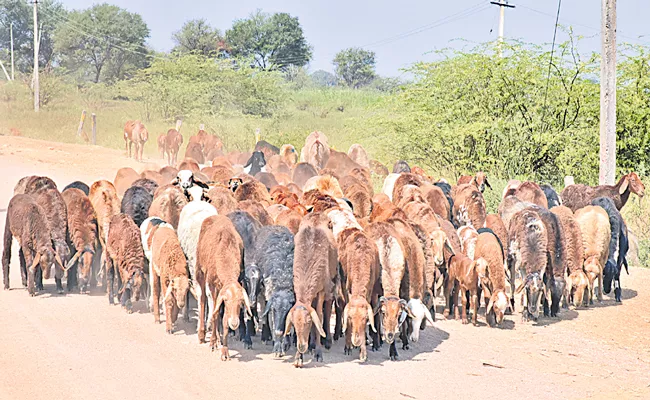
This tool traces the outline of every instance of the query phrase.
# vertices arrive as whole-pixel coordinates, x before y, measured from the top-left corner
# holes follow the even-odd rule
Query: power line
[[[547,99],[550,80],[550,77],[555,45],[560,12],[561,6],[561,1],[563,0],[558,0],[558,6],[555,21],[553,38],[550,57],[547,75],[543,106],[543,111],[541,125],[541,129],[543,129],[546,112]]]
[[[482,1],[466,9],[433,22],[405,32],[374,42],[361,46],[362,48],[371,47],[375,47],[387,44],[422,32],[440,26],[458,19],[464,18],[488,8],[488,6]]]

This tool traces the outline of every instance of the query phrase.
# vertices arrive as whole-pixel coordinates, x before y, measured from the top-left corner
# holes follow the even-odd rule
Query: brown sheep
[[[13,195],[21,194],[25,194],[25,190],[27,185],[32,181],[38,178],[37,176],[33,175],[29,176],[26,176],[20,179],[14,187]]]
[[[162,182],[159,182],[159,185],[167,184],[174,180],[177,177],[179,170],[171,166],[166,166],[162,168],[161,168],[159,172],[162,176],[163,180]],[[147,177],[151,179],[153,178],[149,177]],[[144,176],[142,177],[146,177],[148,176]]]
[[[535,205],[532,203],[522,201],[515,196],[509,195],[504,198],[501,202],[498,208],[498,211],[504,225],[509,232],[510,226],[510,222],[514,215],[524,209]]]
[[[271,197],[266,187],[260,182],[256,180],[252,180],[242,184],[238,186],[234,192],[234,195],[237,201],[253,200],[262,203],[266,206],[272,204]]]
[[[145,269],[145,255],[142,245],[141,232],[130,217],[125,214],[117,214],[111,218],[105,250],[106,269],[109,304],[114,304],[114,283],[116,273],[118,278],[120,304],[126,309],[128,313],[132,313],[132,301],[138,301],[142,295],[148,310],[148,287]]]
[[[190,140],[186,148],[185,153],[185,158],[191,158],[199,164],[204,164],[205,162],[204,154],[201,146],[199,142],[194,142]],[[186,168],[179,167],[179,169],[184,169]]]
[[[45,272],[56,261],[59,265],[63,265],[52,246],[51,235],[48,229],[48,224],[45,212],[30,195],[18,194],[11,199],[7,208],[7,214],[4,233],[2,265],[3,269],[4,289],[8,290],[10,286],[9,273],[9,266],[11,258],[12,239],[16,239],[20,246],[20,255],[21,273],[23,286],[27,286],[28,292],[33,297],[36,293],[35,281],[37,265]]]
[[[408,217],[410,221],[416,222],[424,227],[427,232],[433,232],[435,229],[440,227],[438,220],[435,213],[433,211],[427,204],[416,202],[412,202],[407,204],[402,208]]]
[[[273,225],[273,221],[270,217],[268,213],[265,209],[262,203],[251,200],[239,201],[236,208],[239,210],[245,211],[258,220],[263,226]]]
[[[324,168],[328,161],[330,156],[330,149],[327,137],[321,132],[317,132],[313,132],[306,138],[305,145],[301,151],[301,162],[306,162],[312,165],[318,170]]]
[[[293,170],[292,177],[293,182],[302,190],[306,182],[311,178],[318,175],[318,171],[309,163],[302,162],[297,164]]]
[[[364,168],[370,168],[370,163],[368,155],[365,149],[359,144],[354,144],[350,146],[348,151],[348,155],[350,159]]]
[[[306,192],[316,189],[320,191],[321,193],[326,194],[335,198],[340,198],[344,197],[343,192],[341,189],[337,179],[330,175],[319,175],[311,178],[304,183],[303,191]]]
[[[175,129],[169,129],[165,137],[165,153],[167,156],[167,161],[169,165],[175,165],[177,161],[179,151],[181,146],[183,142],[183,138],[182,134]]]
[[[178,166],[177,170],[180,171],[184,170],[188,170],[194,173],[200,172],[200,168],[199,164],[196,159],[186,157]]]
[[[488,214],[486,217],[486,228],[490,229],[497,237],[500,241],[503,252],[503,259],[506,260],[507,258],[507,246],[509,242],[508,231],[501,217],[497,214]]]
[[[220,347],[222,361],[230,360],[227,344],[229,328],[236,331],[239,326],[241,308],[244,304],[247,315],[252,316],[248,294],[238,281],[243,269],[243,242],[229,218],[223,216],[215,215],[205,219],[202,224],[197,249],[196,279],[202,288],[209,289],[201,291],[199,306],[199,325],[198,336],[200,344],[205,342],[205,309],[209,291],[214,304],[212,315],[206,316],[212,320],[212,333],[210,344],[213,351]],[[222,303],[224,306],[223,321],[218,320]],[[222,325],[222,334],[220,335],[217,328],[218,321]]]
[[[327,212],[332,225],[333,233],[336,240],[339,259],[345,280],[346,305],[343,314],[343,330],[346,334],[345,354],[351,354],[352,346],[360,348],[360,361],[367,361],[366,342],[366,324],[369,323],[372,330],[373,344],[373,350],[379,350],[379,339],[375,325],[375,317],[373,309],[378,304],[378,296],[381,291],[379,257],[377,247],[363,231],[350,211],[339,209],[334,209]]]
[[[217,186],[210,189],[207,194],[208,200],[217,210],[219,215],[226,215],[233,211],[237,210],[237,201],[234,196],[232,192],[228,189],[224,187]]]
[[[401,209],[397,207],[389,200],[387,195],[381,193],[373,197],[373,204],[370,219],[371,222],[376,222],[385,221],[392,218],[399,218],[404,220],[408,220],[407,214]]]
[[[619,212],[627,202],[631,192],[642,198],[644,196],[645,188],[638,175],[634,172],[630,172],[620,178],[616,185],[612,186],[608,185],[603,185],[594,187],[583,185],[570,185],[565,188],[560,195],[563,201],[563,204],[575,212],[581,208],[591,204],[592,200],[601,197],[610,197],[614,202]]]
[[[296,150],[294,146],[289,144],[286,144],[281,147],[280,152],[280,156],[283,162],[291,169],[297,164],[298,160],[298,156]]]
[[[135,150],[133,154],[133,158],[138,161],[142,161],[143,149],[144,145],[148,139],[148,132],[144,125],[139,121],[128,121],[125,125],[124,131],[125,149],[128,153],[128,157],[131,158],[132,146],[135,143]]]
[[[458,229],[457,233],[459,238],[461,242],[462,253],[471,259],[475,259],[474,254],[477,238],[478,240],[478,234],[477,230],[470,226],[463,226]]]
[[[598,296],[598,300],[602,302],[603,282],[603,270],[609,255],[609,244],[611,236],[611,228],[607,212],[602,208],[598,206],[587,206],[578,210],[575,214],[575,218],[580,228],[582,236],[584,264],[583,268],[589,280],[589,303],[593,304],[594,283],[597,278],[599,287]]]
[[[88,197],[95,211],[98,227],[98,237],[103,250],[106,248],[110,223],[112,217],[120,213],[121,208],[121,204],[118,198],[116,189],[113,184],[105,180],[100,180],[92,184],[90,188]]]
[[[39,190],[32,195],[37,203],[44,210],[52,242],[57,256],[60,261],[55,267],[55,281],[58,294],[63,294],[62,279],[65,271],[64,266],[68,261],[70,252],[67,240],[68,235],[67,226],[67,210],[65,202],[58,190],[49,188]],[[43,269],[43,277],[49,280],[50,272],[50,268]],[[42,277],[37,277],[37,286],[42,288]],[[72,288],[74,281],[68,283],[68,289]]]
[[[512,190],[516,190],[516,189],[522,182],[519,180],[513,179],[508,181],[502,193],[502,199],[504,199],[507,197],[507,193]]]
[[[519,200],[530,203],[535,204],[543,208],[548,209],[548,201],[545,194],[541,188],[537,183],[529,181],[525,181],[520,184],[515,188],[510,189],[505,193],[505,197],[510,196],[516,196]]]
[[[565,234],[565,251],[566,255],[568,279],[564,297],[565,304],[573,299],[573,304],[576,308],[588,299],[588,280],[583,270],[584,252],[581,229],[571,210],[565,206],[557,206],[550,209],[551,212],[558,216]]]
[[[478,188],[472,184],[465,184],[456,187],[453,199],[453,213],[452,213],[454,225],[460,227],[464,225],[470,225],[477,229],[484,227],[486,216],[486,206],[484,198]]]
[[[488,181],[487,176],[484,171],[480,171],[474,176],[470,176],[464,175],[460,177],[457,183],[458,186],[465,184],[474,184],[480,191],[482,194],[485,190],[485,187],[492,189],[491,185]]]
[[[448,300],[449,309],[445,309],[443,316],[448,317],[452,307],[454,311],[454,319],[459,319],[458,307],[455,307],[455,301],[460,293],[461,300],[462,324],[468,324],[467,311],[467,298],[465,293],[469,291],[470,299],[470,307],[472,314],[472,324],[477,326],[478,296],[478,274],[475,261],[461,253],[457,253],[449,258],[447,263],[448,267],[447,293],[450,293]]]
[[[403,192],[405,186],[409,185],[413,185],[419,187],[423,185],[422,179],[418,176],[414,174],[408,173],[401,173],[396,179],[391,193],[392,197],[390,195],[392,201],[397,205],[403,196],[402,192]]]
[[[506,293],[506,275],[504,267],[505,262],[502,243],[497,235],[492,231],[488,229],[482,229],[477,238],[474,254],[479,282],[483,290],[483,295],[486,301],[486,320],[491,327],[502,324],[506,310],[510,307],[510,299]]]
[[[378,161],[374,160],[370,160],[369,164],[369,168],[372,173],[376,175],[382,179],[386,179],[384,178],[389,175],[390,172],[387,167],[382,164]]]
[[[127,167],[123,167],[125,168],[120,168],[117,172],[113,182],[115,188],[117,192],[118,197],[121,199],[128,188],[130,188],[135,181],[141,178],[140,174],[138,174],[133,168]]]
[[[142,178],[151,180],[157,183],[158,187],[169,183],[172,180],[167,180],[162,174],[156,171],[145,170],[140,175],[141,179]]]
[[[166,333],[173,334],[173,325],[176,321],[180,310],[185,307],[186,296],[189,290],[196,298],[196,293],[192,290],[187,267],[187,262],[179,241],[173,228],[162,226],[157,229],[153,235],[151,247],[152,257],[150,268],[150,278],[152,282],[152,298],[154,321],[160,323],[160,298],[163,293],[162,303],[165,307],[166,323]]]
[[[92,268],[94,256],[97,249],[97,220],[95,215],[95,211],[88,197],[80,190],[75,188],[71,188],[63,191],[62,196],[66,204],[68,221],[67,222],[70,241],[75,252],[74,256],[70,260],[66,267],[69,268],[79,265],[68,273],[68,285],[71,281],[71,276],[77,280],[78,286],[80,293],[88,293],[88,289],[94,279]],[[76,264],[79,259],[80,263]]]
[[[355,185],[348,186],[344,193],[345,197],[350,200],[355,217],[362,219],[367,218],[370,216],[372,209],[372,204],[371,197],[364,186],[357,184],[353,184]]]
[[[157,141],[157,145],[158,149],[159,157],[164,160],[165,156],[165,146],[166,134],[162,133],[158,136]]]
[[[379,304],[382,317],[382,326],[386,341],[390,344],[389,355],[392,361],[398,358],[395,341],[401,327],[400,319],[403,313],[409,314],[408,304],[406,299],[400,299],[400,291],[401,283],[404,277],[406,267],[405,250],[397,230],[390,223],[378,222],[369,225],[366,230],[367,234],[376,244],[378,249],[381,268],[381,280],[383,295],[379,300]]]
[[[170,185],[166,185],[158,189],[155,194],[148,213],[148,217],[158,217],[170,224],[176,229],[178,226],[181,210],[188,202],[186,197],[178,186]]]
[[[394,199],[395,204],[400,208],[402,208],[407,204],[413,202],[417,202],[423,204],[428,205],[419,187],[414,185],[407,185],[403,187],[400,198]]]
[[[275,225],[285,226],[291,233],[295,235],[298,233],[300,225],[302,219],[302,215],[296,211],[289,209],[287,209],[280,212],[275,220]]]
[[[293,326],[296,336],[296,345],[297,349],[294,366],[302,367],[304,354],[308,349],[310,341],[310,333],[314,331],[314,356],[316,361],[322,361],[322,352],[317,334],[325,338],[329,334],[323,328],[323,324],[329,325],[329,315],[325,319],[323,305],[333,289],[333,280],[337,275],[338,262],[336,250],[332,242],[331,233],[328,228],[325,216],[319,213],[311,214],[302,221],[300,228],[294,239],[295,244],[293,274],[296,302],[287,315],[284,335],[289,335]],[[313,251],[316,247],[321,251]]]
[[[331,174],[340,177],[347,175],[352,169],[362,168],[362,166],[352,160],[346,153],[333,150],[330,151],[330,156],[324,168],[330,170],[335,171]],[[321,175],[323,174],[321,171]]]
[[[429,184],[426,184],[421,187],[421,191],[423,196],[427,203],[433,210],[437,214],[443,218],[447,220],[451,220],[451,211],[449,202],[446,197],[443,191],[437,186]]]
[[[211,180],[217,183],[223,184],[227,184],[229,180],[234,176],[234,172],[231,168],[223,166],[213,166],[213,171],[211,175]]]

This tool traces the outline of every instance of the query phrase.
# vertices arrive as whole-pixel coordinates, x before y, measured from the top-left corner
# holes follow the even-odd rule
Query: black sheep
[[[266,172],[265,167],[266,163],[264,154],[260,151],[254,151],[250,158],[244,166],[244,170],[248,175],[254,176],[260,172]]]
[[[78,189],[82,191],[88,196],[89,192],[89,188],[88,185],[80,181],[74,181],[65,187],[63,191],[67,190],[68,189],[74,188]]]
[[[253,294],[259,291],[258,287],[262,278],[262,271],[251,262],[255,251],[256,236],[258,232],[262,227],[261,223],[247,212],[239,210],[230,213],[226,216],[231,220],[241,238],[244,246],[244,276],[240,279],[249,296],[253,318],[257,318],[257,296]],[[240,324],[240,333],[243,341],[248,349],[252,348],[252,341],[251,336],[254,335],[254,320],[246,318],[246,324]]]
[[[403,173],[410,173],[411,169],[407,162],[403,160],[398,160],[394,165],[392,173],[398,173],[396,174]]]
[[[153,196],[156,190],[159,186],[156,182],[150,179],[145,178],[141,178],[133,182],[131,186],[137,186],[141,187],[145,189]]]
[[[592,205],[599,206],[603,208],[608,214],[611,228],[611,236],[609,248],[609,256],[603,271],[603,289],[605,293],[610,293],[614,281],[615,297],[617,302],[621,302],[620,272],[622,266],[627,264],[626,257],[629,246],[627,236],[627,228],[620,213],[612,199],[608,197],[600,197],[592,200]]]
[[[125,193],[121,203],[121,213],[130,216],[138,227],[148,218],[149,209],[153,200],[153,196],[145,188],[138,186],[131,186]]]
[[[562,205],[561,200],[559,196],[552,186],[548,184],[541,184],[540,187],[544,193],[548,203],[548,207],[549,209],[553,207]]]

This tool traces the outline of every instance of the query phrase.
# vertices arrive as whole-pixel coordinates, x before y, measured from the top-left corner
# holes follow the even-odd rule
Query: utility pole
[[[602,7],[601,12],[601,41],[602,45],[601,54],[600,104],[600,160],[599,183],[603,185],[613,185],[615,181],[616,165],[616,0],[601,0]]]
[[[10,23],[10,41],[11,61],[11,79],[13,80],[15,79],[14,70],[14,51],[13,32],[13,23],[14,22]]]
[[[33,86],[34,94],[34,111],[38,113],[40,106],[40,99],[39,76],[39,62],[38,64],[39,44],[38,25],[37,16],[37,10],[38,0],[33,0],[33,22],[34,54]]]
[[[498,38],[498,53],[501,58],[502,52],[502,45],[504,38],[505,11],[506,8],[515,8],[515,6],[508,3],[508,0],[501,1],[492,1],[489,3],[500,6],[500,12]]]

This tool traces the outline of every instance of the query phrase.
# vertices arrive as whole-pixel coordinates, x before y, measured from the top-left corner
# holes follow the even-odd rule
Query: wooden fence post
[[[79,136],[80,137],[82,132],[86,115],[86,110],[83,110],[81,115],[80,122],[78,127],[77,136]]]
[[[180,119],[176,121],[176,129],[179,133],[181,128],[182,123],[182,119],[181,121]]]
[[[200,124],[199,127],[199,129],[200,131],[205,130],[205,126],[204,124]]]
[[[92,130],[92,142],[91,140],[92,145],[96,145],[96,114],[94,113],[91,114]]]

